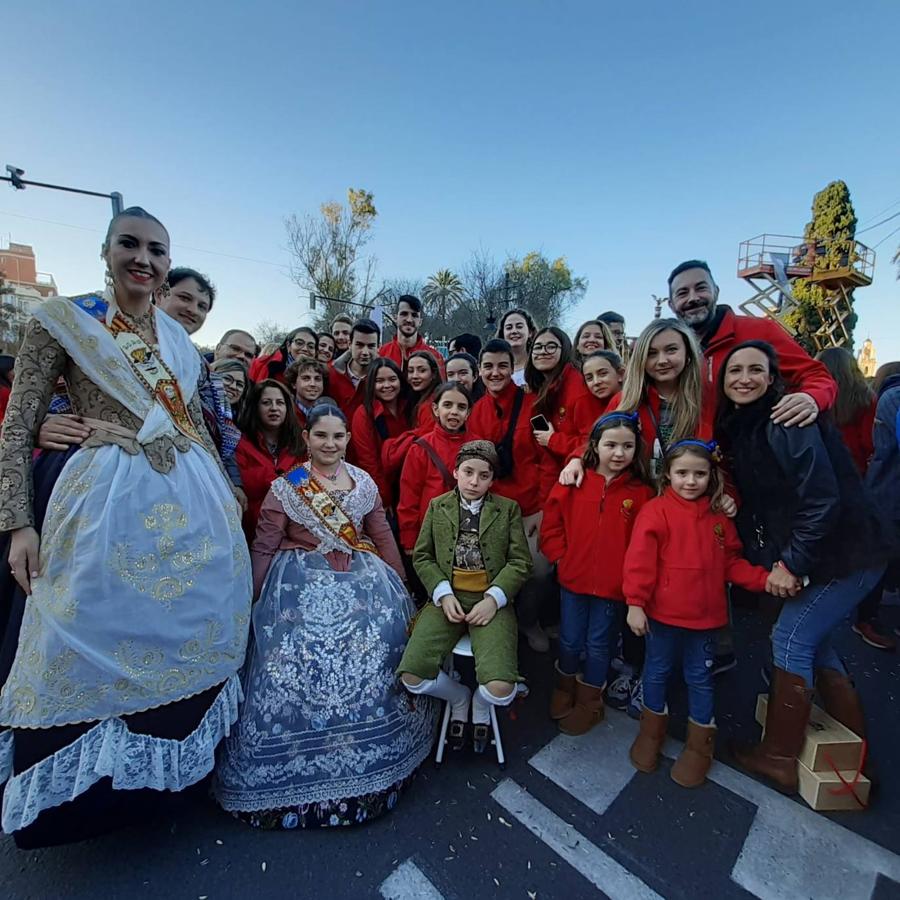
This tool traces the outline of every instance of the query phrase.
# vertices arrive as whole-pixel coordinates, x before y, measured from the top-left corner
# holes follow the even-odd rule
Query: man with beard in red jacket
[[[775,348],[788,390],[772,410],[772,419],[787,426],[803,427],[814,423],[819,414],[834,405],[838,388],[824,364],[814,359],[775,320],[737,314],[728,305],[718,304],[719,290],[707,262],[695,259],[679,263],[668,277],[669,305],[674,314],[695,332],[703,350],[702,378],[703,382],[702,421],[711,431],[715,418],[721,364],[732,348],[746,340],[766,341]],[[720,674],[736,666],[731,628],[727,626],[718,633],[713,674]]]
[[[773,420],[786,425],[802,426],[812,424],[820,412],[831,407],[836,399],[837,387],[825,366],[813,358],[774,320],[736,314],[729,306],[718,304],[719,289],[706,262],[696,259],[682,262],[669,275],[669,305],[675,315],[696,332],[704,353],[703,379],[704,385],[703,420],[711,425],[714,420],[719,372],[723,360],[734,346],[749,340],[760,340],[770,343],[778,354],[782,372],[789,391],[773,410]]]

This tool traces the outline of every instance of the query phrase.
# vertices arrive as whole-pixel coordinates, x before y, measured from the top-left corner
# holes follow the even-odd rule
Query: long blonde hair
[[[681,440],[696,435],[700,421],[702,399],[701,350],[693,331],[678,319],[656,319],[643,330],[637,339],[627,365],[619,409],[634,413],[647,399],[648,382],[652,382],[645,370],[651,342],[664,331],[672,330],[680,334],[685,344],[686,354],[685,368],[678,377],[675,394],[670,402],[673,414],[671,442]]]

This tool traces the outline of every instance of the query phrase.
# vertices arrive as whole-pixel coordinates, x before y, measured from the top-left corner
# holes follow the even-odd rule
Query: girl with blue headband
[[[623,561],[638,510],[655,495],[642,449],[638,414],[617,411],[600,417],[593,426],[583,458],[586,479],[578,490],[555,484],[545,508],[541,532],[541,550],[556,565],[561,594],[560,648],[550,714],[564,734],[584,734],[604,717],[604,693],[613,643],[618,637],[624,602],[622,587]]]
[[[646,505],[639,516],[625,557],[623,590],[628,607],[627,624],[636,635],[646,635],[646,655],[643,672],[643,707],[640,732],[629,753],[633,764],[642,773],[656,770],[668,723],[666,688],[675,663],[681,664],[688,691],[689,720],[685,748],[671,770],[671,778],[685,788],[702,785],[712,760],[716,728],[714,715],[713,660],[716,630],[728,623],[726,586],[729,581],[755,593],[765,589],[769,571],[746,561],[734,523],[719,510],[723,487],[716,444],[691,437],[670,444],[663,461],[663,494]]]

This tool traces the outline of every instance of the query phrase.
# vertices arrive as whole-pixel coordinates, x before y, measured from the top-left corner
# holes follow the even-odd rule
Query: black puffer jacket
[[[749,561],[769,567],[780,559],[793,574],[819,583],[885,562],[891,553],[873,503],[869,499],[851,457],[828,415],[821,416],[815,425],[803,427],[776,425],[770,419],[771,410],[778,398],[772,391],[756,403],[733,408],[722,417],[718,437],[726,451],[728,464],[742,501],[736,521]]]

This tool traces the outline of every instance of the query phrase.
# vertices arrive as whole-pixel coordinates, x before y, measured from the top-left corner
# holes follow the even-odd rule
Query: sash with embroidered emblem
[[[298,464],[283,476],[297,495],[327,529],[354,550],[379,555],[375,546],[370,540],[359,533],[349,517],[334,497],[311,476],[304,464]]]
[[[177,380],[158,352],[154,352],[134,330],[125,317],[117,309],[111,321],[107,322],[109,307],[107,300],[98,295],[83,295],[71,299],[79,308],[101,323],[110,333],[125,357],[133,373],[168,414],[175,427],[188,438],[203,446],[203,442],[190,416]]]

